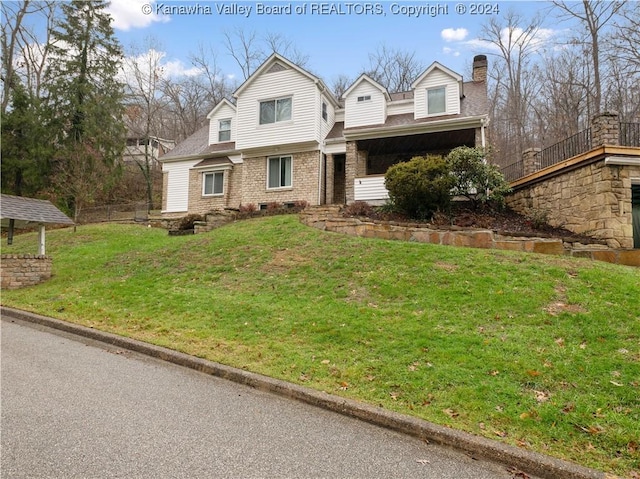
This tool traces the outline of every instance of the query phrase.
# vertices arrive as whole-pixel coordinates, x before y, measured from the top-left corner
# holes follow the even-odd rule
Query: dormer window
[[[446,86],[436,88],[428,89],[427,92],[427,113],[430,115],[440,114],[446,112]]]
[[[371,101],[371,95],[364,95],[362,96],[358,96],[357,98],[357,102],[362,102]]]
[[[292,97],[264,101],[260,101],[259,124],[267,124],[291,120],[292,114]]]
[[[231,119],[224,119],[219,121],[218,138],[218,142],[223,142],[230,141],[231,137]]]

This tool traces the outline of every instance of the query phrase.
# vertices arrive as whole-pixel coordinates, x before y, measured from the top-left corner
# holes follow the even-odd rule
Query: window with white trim
[[[430,89],[427,90],[427,113],[430,115],[435,114],[446,113],[446,86],[436,88]]]
[[[268,157],[268,169],[267,173],[268,181],[268,189],[291,187],[292,185],[292,156],[279,156],[277,157]]]
[[[207,172],[203,173],[203,196],[218,196],[223,194],[224,182],[224,171],[217,171],[215,172]]]
[[[223,142],[230,141],[231,137],[231,119],[224,119],[220,120],[219,119],[218,140],[219,142]]]
[[[261,124],[267,124],[291,120],[292,116],[292,98],[290,97],[265,101],[260,101],[259,122]]]
[[[327,104],[326,102],[322,102],[322,117],[326,123],[327,119],[328,120]]]
[[[371,95],[365,95],[361,96],[358,96],[357,98],[357,102],[361,102],[370,101],[371,99]]]

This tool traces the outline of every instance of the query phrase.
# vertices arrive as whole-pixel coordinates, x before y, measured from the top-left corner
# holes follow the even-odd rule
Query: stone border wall
[[[313,208],[303,211],[300,216],[302,223],[322,230],[368,238],[409,241],[463,247],[505,250],[545,254],[564,255],[603,261],[618,264],[640,267],[640,250],[615,250],[602,245],[583,245],[579,243],[568,243],[560,239],[529,237],[517,237],[501,235],[491,230],[471,230],[463,229],[437,230],[417,224],[400,225],[387,222],[373,222],[363,221],[357,218],[345,218],[340,216],[337,208],[325,207],[327,208]]]
[[[38,284],[51,278],[52,274],[52,260],[50,256],[42,255],[14,254],[2,254],[0,257],[0,272],[1,280],[0,289],[17,289]]]
[[[553,226],[561,226],[578,234],[586,234],[605,241],[612,248],[633,248],[631,179],[640,175],[640,167],[612,165],[606,165],[604,158],[593,163],[589,163],[544,179],[520,186],[506,198],[507,205],[516,212],[527,215],[534,211],[543,212],[548,215],[548,222]]]

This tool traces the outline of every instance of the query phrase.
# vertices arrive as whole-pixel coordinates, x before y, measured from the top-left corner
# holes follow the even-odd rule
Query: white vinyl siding
[[[335,110],[332,103],[323,95],[320,95],[320,101],[321,105],[326,105],[327,120],[321,119],[320,122],[320,131],[319,135],[321,139],[324,139],[331,130],[335,122]]]
[[[202,160],[192,160],[188,161],[181,161],[169,163],[164,163],[162,167],[164,172],[166,172],[168,176],[166,196],[167,200],[165,212],[169,213],[174,212],[186,212],[188,209],[189,183],[189,169]]]
[[[235,140],[235,134],[234,130],[236,122],[236,112],[229,106],[224,104],[210,117],[209,136],[209,144],[222,143]],[[224,139],[220,135],[222,131],[221,127],[223,122],[229,120],[229,128],[228,139]]]
[[[319,92],[313,81],[298,71],[291,69],[280,71],[264,73],[253,80],[242,92],[237,99],[236,138],[236,146],[239,150],[315,141],[320,141],[317,125],[321,114],[319,110]],[[273,100],[280,98],[291,98],[291,117],[290,121],[260,124],[260,101]]]
[[[349,93],[345,100],[345,128],[381,124],[385,122],[386,118],[386,99],[383,92],[367,81],[363,80]]]
[[[360,178],[356,178],[354,182],[354,201],[368,201],[385,200],[389,198],[388,191],[385,186],[385,177],[381,174],[376,176],[371,176]]]
[[[423,118],[432,116],[458,114],[460,113],[460,97],[459,82],[446,73],[439,69],[433,69],[415,88],[415,118]],[[429,113],[428,96],[430,91],[436,90],[439,88],[445,88],[445,111],[437,113]]]

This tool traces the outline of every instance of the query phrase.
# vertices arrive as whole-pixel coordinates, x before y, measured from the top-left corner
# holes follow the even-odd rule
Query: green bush
[[[451,192],[452,196],[463,196],[470,200],[474,206],[485,204],[490,201],[499,205],[504,205],[504,196],[511,191],[508,183],[496,165],[486,163],[486,151],[482,148],[463,147],[454,148],[445,159],[454,179],[454,183]]]
[[[453,184],[453,178],[449,173],[448,165],[440,156],[428,156],[424,157],[415,157],[407,162],[399,163],[390,167],[385,176],[385,185],[389,193],[390,201],[402,212],[412,218],[423,219],[428,219],[437,211],[448,210],[450,205],[450,190]]]

